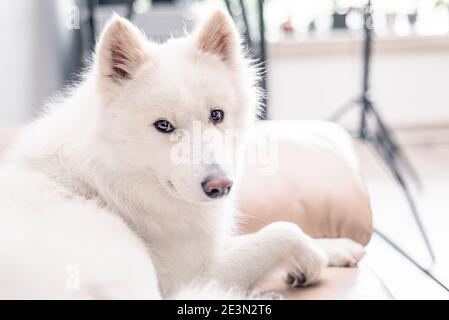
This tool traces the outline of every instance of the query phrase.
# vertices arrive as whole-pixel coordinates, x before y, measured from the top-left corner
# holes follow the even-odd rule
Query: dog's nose
[[[231,179],[225,176],[209,176],[203,180],[201,184],[204,191],[207,196],[211,198],[220,198],[228,194],[231,190],[233,183]]]

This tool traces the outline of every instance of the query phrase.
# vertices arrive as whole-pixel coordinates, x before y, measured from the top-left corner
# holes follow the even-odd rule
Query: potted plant
[[[394,11],[389,11],[391,12],[387,12],[385,16],[386,20],[386,24],[387,30],[391,31],[394,30],[394,29],[396,25],[396,21],[397,13]]]
[[[449,0],[436,0],[435,3],[436,6],[439,7],[447,7],[445,8],[449,9]]]
[[[332,28],[335,29],[347,29],[347,25],[346,20],[348,14],[348,10],[340,7],[337,0],[333,0],[333,6],[332,4],[333,9],[332,18]]]
[[[439,11],[443,14],[447,14],[443,12],[446,10],[449,11],[449,0],[435,0],[435,6],[437,10],[438,11]]]
[[[411,27],[414,28],[417,21],[418,15],[417,5],[416,0],[412,2],[413,6],[413,10],[407,14],[408,21]]]

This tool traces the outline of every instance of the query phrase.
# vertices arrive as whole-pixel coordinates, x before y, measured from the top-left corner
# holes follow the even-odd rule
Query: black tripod
[[[258,62],[259,67],[263,72],[264,76],[260,79],[259,84],[263,92],[267,92],[266,69],[266,43],[265,34],[264,11],[264,0],[257,0],[258,22],[258,30],[257,34],[258,38],[254,42],[248,18],[246,5],[244,0],[224,0],[229,13],[239,28],[246,46],[250,50],[252,55]],[[267,119],[267,96],[263,95],[261,103],[261,112],[258,117],[262,120]]]
[[[416,172],[401,148],[395,140],[391,131],[385,124],[383,120],[377,111],[369,95],[370,87],[369,83],[371,55],[372,51],[372,20],[371,1],[369,0],[364,12],[364,32],[365,36],[364,40],[363,57],[364,66],[363,73],[363,83],[362,92],[360,96],[338,110],[331,118],[332,121],[336,121],[345,113],[354,107],[360,107],[360,122],[359,127],[355,135],[361,140],[370,145],[385,163],[393,177],[401,188],[409,204],[412,214],[427,248],[433,264],[435,262],[435,258],[433,250],[408,185],[404,173],[408,173],[416,182],[418,186],[422,186],[420,180]],[[398,248],[394,242],[377,230],[375,231],[386,241],[393,245],[393,247]],[[403,250],[398,250],[410,260],[410,256],[406,255]]]
[[[134,12],[133,7],[135,0],[86,0],[87,18],[88,34],[86,35],[88,39],[87,44],[87,51],[89,55],[93,51],[96,40],[96,33],[98,25],[97,26],[96,12],[98,8],[102,6],[113,5],[125,5],[127,9],[126,18],[131,21]]]

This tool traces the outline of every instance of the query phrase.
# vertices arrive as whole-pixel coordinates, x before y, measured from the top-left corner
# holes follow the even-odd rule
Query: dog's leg
[[[327,238],[323,238],[321,239],[316,239],[316,242],[326,254],[329,260],[328,264],[329,266],[344,267],[353,267],[357,265],[357,264],[364,255],[365,251],[363,246],[350,239],[344,238],[337,238],[333,239]]]
[[[326,255],[312,239],[308,236],[295,224],[286,222],[276,222],[265,227],[254,234],[238,236],[233,239],[232,244],[221,253],[212,264],[208,272],[208,276],[230,286],[236,286],[246,290],[251,289],[259,280],[277,267],[286,264],[287,268],[287,283],[291,286],[304,286],[316,282],[327,263]]]

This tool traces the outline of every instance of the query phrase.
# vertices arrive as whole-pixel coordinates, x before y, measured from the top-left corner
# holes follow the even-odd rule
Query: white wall
[[[16,0],[8,4],[4,3],[0,12],[0,36],[2,43],[2,50],[0,50],[0,69],[2,73],[0,80],[0,126],[12,125],[22,123],[30,119],[39,110],[39,106],[61,86],[70,58],[70,45],[73,32],[65,27],[65,22],[67,11],[73,1],[69,0]]]
[[[19,122],[22,119],[30,112],[32,105],[32,97],[29,93],[33,90],[32,83],[27,79],[31,76],[31,70],[32,60],[30,54],[32,50],[33,37],[32,32],[34,27],[32,18],[33,12],[28,0],[16,0],[13,5],[7,5],[4,3],[0,12],[0,37],[2,40],[2,50],[0,50],[0,70],[2,70],[2,74],[0,78],[0,125],[6,125]]]
[[[269,75],[270,117],[276,119],[326,119],[337,109],[359,93],[361,89],[362,50],[360,37],[336,36],[336,37],[303,41],[271,43],[269,47]],[[384,37],[376,40],[372,69],[372,95],[380,111],[391,125],[398,127],[408,127],[438,125],[449,125],[449,35],[428,37]]]

